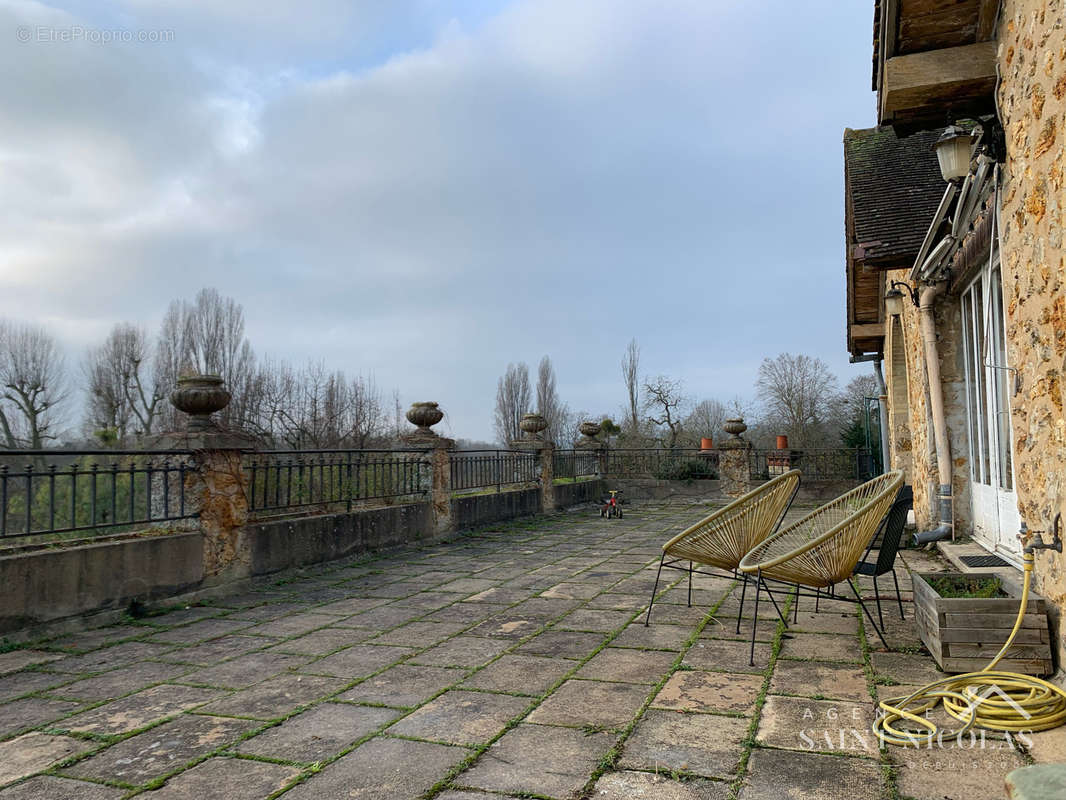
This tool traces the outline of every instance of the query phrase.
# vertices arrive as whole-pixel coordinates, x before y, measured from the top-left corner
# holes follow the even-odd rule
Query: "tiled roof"
[[[945,190],[945,186],[933,146],[942,131],[922,131],[901,139],[889,127],[856,130],[846,129],[844,135],[847,230],[849,247],[859,244],[865,252],[861,260],[909,267],[916,256]]]

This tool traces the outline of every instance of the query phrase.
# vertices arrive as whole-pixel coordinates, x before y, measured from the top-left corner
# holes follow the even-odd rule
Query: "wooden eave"
[[[873,88],[878,92],[878,121],[904,131],[945,124],[949,119],[992,113],[995,81],[996,47],[994,41],[998,0],[875,0]]]

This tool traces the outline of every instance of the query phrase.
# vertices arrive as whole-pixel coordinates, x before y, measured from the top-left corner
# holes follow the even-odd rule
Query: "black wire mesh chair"
[[[895,565],[897,554],[907,520],[908,513],[913,505],[913,491],[911,486],[905,485],[901,489],[873,538],[862,559],[855,567],[852,575],[872,576],[879,621],[883,630],[884,624],[877,578],[891,572],[894,582],[901,619],[905,617]],[[876,560],[870,560],[871,553],[877,547]]]

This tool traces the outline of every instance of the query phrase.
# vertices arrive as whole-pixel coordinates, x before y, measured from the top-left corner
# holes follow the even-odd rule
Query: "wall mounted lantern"
[[[897,287],[904,287],[914,306],[919,307],[918,290],[905,282],[895,281],[891,281],[890,290],[884,295],[886,315],[890,317],[902,315],[904,292]]]
[[[973,137],[970,133],[955,125],[947,127],[934,145],[943,179],[949,182],[966,176],[969,172],[973,146]]]

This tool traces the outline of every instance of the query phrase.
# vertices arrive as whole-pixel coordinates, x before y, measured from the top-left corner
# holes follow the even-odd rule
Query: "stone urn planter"
[[[207,431],[216,429],[217,425],[210,415],[225,408],[231,400],[231,394],[223,385],[223,379],[217,375],[196,374],[179,377],[169,399],[176,408],[188,415],[187,431]]]
[[[743,433],[747,430],[748,426],[744,422],[742,418],[732,418],[727,420],[723,425],[723,429],[735,439],[739,439]]]
[[[520,421],[519,426],[527,438],[534,439],[540,438],[539,434],[547,428],[547,421],[543,416],[537,413],[525,413]]]
[[[941,669],[949,673],[977,671],[985,667],[1006,641],[1015,622],[1020,603],[1020,589],[1003,581],[993,597],[942,596],[936,587],[949,594],[965,594],[965,591],[947,591],[946,587],[963,586],[976,580],[993,578],[987,574],[942,572],[938,573],[912,573],[913,601],[916,625],[924,645],[931,652]],[[1032,675],[1047,675],[1053,671],[1046,603],[1044,598],[1030,591],[1026,613],[1014,643],[997,669]]]
[[[585,421],[580,424],[579,429],[580,433],[589,439],[594,439],[600,432],[602,427],[600,423],[592,421]]]
[[[422,437],[434,437],[438,435],[430,428],[442,420],[444,415],[437,402],[415,402],[406,413],[406,418],[418,428],[414,435]]]

